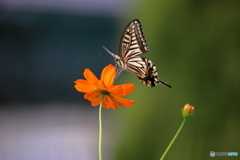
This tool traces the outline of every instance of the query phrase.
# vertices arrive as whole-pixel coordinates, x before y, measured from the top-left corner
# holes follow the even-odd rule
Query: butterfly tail
[[[160,84],[164,85],[170,88],[172,88],[171,85],[170,85],[163,81],[159,79],[159,84]]]

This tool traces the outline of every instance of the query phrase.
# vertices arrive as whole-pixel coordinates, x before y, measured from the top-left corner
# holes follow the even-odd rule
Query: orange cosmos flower
[[[73,82],[77,83],[74,86],[77,91],[86,93],[84,96],[84,98],[90,101],[92,106],[96,106],[100,104],[100,103],[102,99],[102,104],[103,108],[108,108],[117,109],[117,105],[119,105],[123,107],[130,107],[135,103],[134,101],[123,98],[122,96],[124,96],[131,93],[135,88],[136,87],[132,84],[113,85],[115,76],[116,74],[116,67],[110,64],[104,68],[101,74],[101,79],[98,79],[93,72],[89,69],[85,69],[83,74],[86,80],[80,79],[79,79]]]

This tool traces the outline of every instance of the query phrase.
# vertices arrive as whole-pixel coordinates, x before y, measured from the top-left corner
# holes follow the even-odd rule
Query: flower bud
[[[193,115],[194,113],[195,108],[189,104],[185,104],[184,108],[182,110],[182,116],[185,118],[187,118]]]

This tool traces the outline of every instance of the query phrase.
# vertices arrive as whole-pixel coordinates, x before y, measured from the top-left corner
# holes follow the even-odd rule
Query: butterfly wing
[[[140,21],[136,19],[136,20],[131,21],[127,26],[123,33],[120,43],[120,49],[119,47],[120,53],[120,57],[124,62],[127,58],[131,57],[133,57],[146,53],[148,50],[148,46],[145,38],[143,34],[141,25]]]
[[[150,87],[152,88],[156,86],[157,84],[161,84],[166,86],[170,88],[172,88],[171,86],[162,80],[158,77],[158,73],[156,67],[152,62],[151,60],[144,58],[143,59],[146,63],[147,68],[145,74],[146,72],[145,77],[137,77],[140,79],[141,83],[145,84],[145,85]]]
[[[127,64],[127,71],[128,71],[134,74],[139,77],[145,77],[145,74],[147,70],[147,67],[145,62],[142,57],[140,57],[136,56],[136,57],[129,58],[126,64]]]
[[[140,82],[152,88],[156,86],[158,84],[162,84],[170,88],[171,88],[171,86],[165,82],[161,80],[158,76],[158,71],[157,73],[156,67],[152,62],[152,61],[146,58],[136,56],[131,58],[127,61],[127,70],[130,72],[134,73],[140,80]]]

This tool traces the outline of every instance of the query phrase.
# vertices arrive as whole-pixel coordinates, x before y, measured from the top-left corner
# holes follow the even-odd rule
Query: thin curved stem
[[[101,99],[99,109],[99,139],[98,150],[99,160],[102,160],[101,150],[102,142],[102,115],[101,117],[102,113],[101,115],[102,109],[102,97]]]
[[[165,151],[160,159],[161,160],[163,160],[169,150],[174,142],[178,136],[184,125],[186,120],[186,119],[185,117],[182,123],[177,132],[170,143]]]

